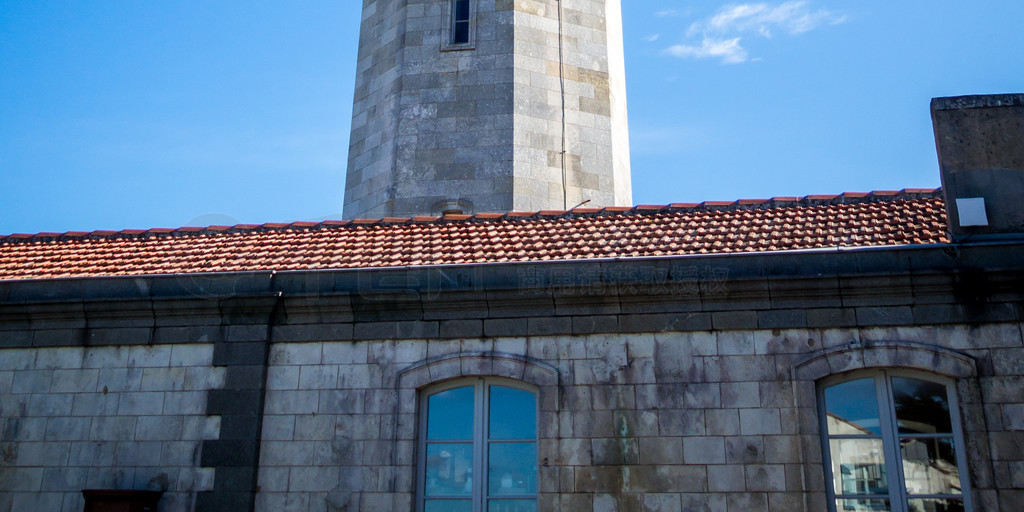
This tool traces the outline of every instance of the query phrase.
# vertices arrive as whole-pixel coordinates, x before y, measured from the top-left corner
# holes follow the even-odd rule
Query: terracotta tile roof
[[[330,269],[424,265],[772,251],[841,247],[947,243],[944,203],[938,190],[914,190],[904,191],[706,203],[558,211],[460,216],[275,224],[112,232],[106,231],[0,236],[0,279],[16,279],[243,271]]]

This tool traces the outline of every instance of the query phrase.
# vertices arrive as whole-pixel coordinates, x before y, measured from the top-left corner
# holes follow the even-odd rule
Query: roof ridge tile
[[[941,188],[907,188],[900,190],[880,190],[869,192],[847,192],[837,195],[810,195],[802,197],[777,196],[770,199],[743,199],[735,201],[706,201],[702,203],[673,203],[664,205],[611,206],[602,208],[575,208],[571,210],[544,210],[531,212],[517,211],[505,213],[491,212],[469,215],[398,217],[345,220],[327,220],[319,222],[299,221],[288,223],[241,224],[231,226],[214,225],[203,227],[188,226],[177,228],[126,229],[121,231],[99,230],[90,232],[72,231],[62,233],[42,232],[33,234],[27,233],[16,233],[0,236],[0,240],[9,243],[89,238],[141,238],[162,235],[180,235],[241,233],[300,229],[304,230],[389,224],[456,222],[473,220],[479,222],[522,219],[603,217],[636,214],[646,215],[668,211],[677,213],[689,211],[696,212],[708,210],[719,211],[761,209],[781,209],[804,206],[820,206],[832,204],[854,204],[917,199],[941,198]]]

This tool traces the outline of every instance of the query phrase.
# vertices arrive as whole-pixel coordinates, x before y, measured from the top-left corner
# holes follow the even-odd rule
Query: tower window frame
[[[939,505],[962,505],[965,512],[974,511],[962,424],[954,380],[921,371],[894,369],[877,369],[834,376],[819,382],[817,394],[825,481],[830,512],[884,511],[889,512],[916,512],[922,510],[950,510]],[[928,422],[914,423],[912,416],[925,414],[930,402],[932,409],[943,400],[948,412],[948,428],[943,425],[928,433]],[[929,480],[929,476],[948,474],[955,468],[957,479],[947,478],[944,482],[956,492],[920,492],[924,487],[943,483],[941,478]],[[933,391],[916,405],[907,398],[906,387],[919,384]],[[863,420],[843,419],[829,410],[872,412],[871,405],[877,409],[876,418],[865,416]],[[948,464],[948,456],[955,457],[955,464]],[[836,391],[827,399],[830,390]]]
[[[539,439],[538,435],[539,391],[536,387],[519,381],[500,377],[473,377],[453,380],[424,389],[419,396],[418,420],[416,510],[420,512],[454,511],[459,512],[537,512],[539,496]],[[519,435],[527,425],[530,436],[513,435],[512,431],[500,432],[507,424],[501,422],[501,418],[509,418],[507,406],[526,398],[526,393],[532,401],[532,423],[529,414],[519,409],[511,412],[521,422],[513,431]],[[471,414],[472,437],[465,435],[466,422],[458,420],[460,415]],[[466,390],[472,391],[472,409],[466,413]],[[448,420],[455,416],[455,421],[432,423],[432,413]],[[431,404],[434,397],[444,398]]]
[[[475,27],[472,21],[476,8],[476,0],[449,0],[445,2],[446,8],[445,20],[443,30],[443,41],[442,50],[449,51],[469,50],[474,49]]]

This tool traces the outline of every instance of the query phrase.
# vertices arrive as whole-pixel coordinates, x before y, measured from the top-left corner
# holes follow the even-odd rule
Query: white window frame
[[[468,0],[469,4],[469,16],[468,41],[458,43],[454,42],[456,18],[455,17],[455,2],[458,0],[445,0],[444,5],[444,10],[442,32],[442,51],[453,51],[470,50],[475,49],[476,33],[476,23],[473,21],[477,12],[476,0]]]
[[[874,369],[833,376],[820,381],[817,391],[820,437],[822,444],[822,456],[829,512],[837,512],[836,499],[830,439],[857,438],[857,436],[829,435],[827,427],[827,411],[825,407],[825,390],[830,387],[847,382],[869,378],[873,380],[879,409],[880,428],[889,489],[889,498],[891,512],[908,512],[908,496],[902,460],[892,387],[892,378],[905,377],[933,383],[944,386],[951,417],[953,442],[957,463],[965,512],[974,511],[959,404],[954,381],[941,376],[915,370],[893,369]],[[945,498],[949,495],[913,495],[916,499]],[[945,437],[949,435],[926,435],[918,437]],[[838,499],[855,499],[859,498],[841,497]],[[859,499],[870,499],[868,495]]]
[[[427,422],[429,412],[428,401],[431,396],[448,390],[465,387],[474,387],[474,413],[472,505],[473,512],[486,512],[488,503],[487,486],[488,482],[487,467],[488,446],[491,441],[488,434],[489,408],[489,387],[494,385],[525,391],[535,396],[535,415],[538,419],[534,426],[534,437],[530,440],[500,440],[495,442],[533,442],[538,448],[537,475],[538,483],[537,492],[532,499],[539,499],[539,438],[538,434],[539,412],[539,390],[534,386],[511,379],[499,377],[471,377],[457,379],[432,386],[420,393],[418,412],[417,481],[416,506],[417,512],[423,512],[426,500],[425,490],[426,472]],[[528,496],[520,499],[530,499]]]

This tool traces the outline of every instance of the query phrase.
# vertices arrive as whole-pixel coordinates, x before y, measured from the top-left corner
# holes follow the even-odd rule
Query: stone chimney
[[[936,98],[930,103],[950,232],[955,242],[970,239],[1024,237],[1024,94],[1003,94]]]

